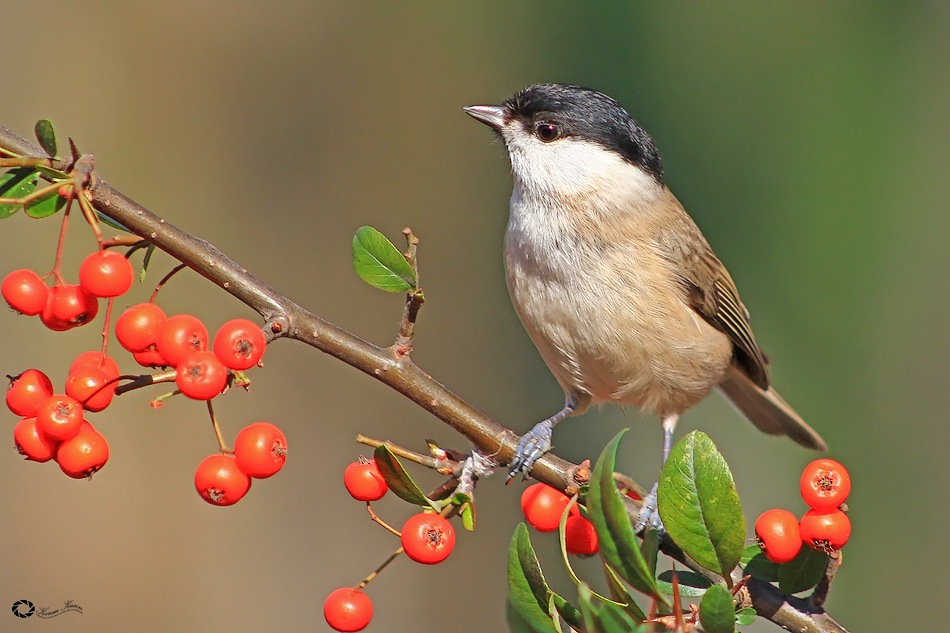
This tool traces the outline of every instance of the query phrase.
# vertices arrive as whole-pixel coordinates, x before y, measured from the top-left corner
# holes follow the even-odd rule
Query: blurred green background
[[[265,280],[321,315],[381,345],[393,340],[402,301],[363,285],[350,270],[350,239],[357,226],[370,223],[395,239],[407,224],[421,237],[422,280],[428,299],[417,327],[416,362],[477,407],[520,431],[560,408],[562,395],[522,330],[505,294],[501,252],[510,182],[504,148],[460,110],[463,105],[499,101],[527,84],[544,81],[581,82],[618,98],[653,136],[663,155],[670,184],[706,234],[740,287],[780,391],[823,436],[852,474],[851,518],[855,527],[827,607],[849,630],[933,629],[931,605],[942,602],[947,558],[947,357],[948,113],[950,4],[935,2],[667,3],[477,2],[160,2],[4,2],[2,124],[28,136],[36,119],[47,116],[84,151],[95,153],[102,178],[170,221],[213,242]],[[0,458],[0,607],[21,598],[54,608],[71,599],[85,609],[34,625],[43,631],[327,630],[320,608],[330,590],[359,581],[397,547],[340,485],[343,467],[366,449],[352,442],[357,431],[424,451],[424,437],[465,450],[466,444],[448,428],[373,380],[303,345],[280,341],[270,349],[249,393],[231,393],[217,405],[228,438],[249,422],[268,419],[286,430],[292,449],[282,474],[256,483],[241,504],[227,509],[210,508],[193,492],[193,468],[217,447],[202,405],[178,398],[153,411],[144,392],[124,397],[92,420],[109,439],[113,458],[92,482],[68,480],[53,464],[24,463],[10,450]],[[519,486],[504,487],[500,476],[479,486],[478,532],[463,535],[447,563],[430,569],[401,559],[370,586],[376,631],[481,631],[503,629],[505,549],[519,514]],[[789,441],[761,436],[716,396],[683,417],[679,433],[703,427],[730,461],[749,522],[768,507],[805,510],[796,490],[800,469],[813,458]],[[610,406],[561,425],[555,439],[559,454],[574,461],[594,456],[619,429],[630,424],[620,465],[647,486],[656,479],[660,433],[657,422]],[[64,334],[49,333],[36,320],[1,311],[0,370],[44,369],[60,389],[73,355],[98,346],[100,323]],[[18,215],[2,224],[0,251],[4,269],[49,269],[59,225]],[[254,314],[195,275],[182,274],[162,294],[167,313],[192,311],[214,330],[227,319]],[[95,246],[78,221],[69,236],[66,272],[75,281],[79,260]],[[551,538],[536,538],[549,577],[570,596]],[[398,525],[411,513],[405,505],[384,499],[377,511]],[[170,262],[165,257],[126,303],[140,302]],[[119,363],[132,372],[131,358],[117,348]],[[914,600],[881,599],[906,590]],[[440,478],[418,474],[427,488]],[[762,621],[749,630],[778,630]]]

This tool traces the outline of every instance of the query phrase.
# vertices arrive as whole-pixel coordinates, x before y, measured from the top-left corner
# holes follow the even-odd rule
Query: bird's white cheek
[[[543,143],[532,137],[520,137],[507,140],[516,185],[522,189],[525,196],[552,197],[597,196],[612,192],[624,191],[632,200],[648,200],[654,198],[660,190],[658,183],[644,171],[626,162],[617,153],[607,150],[595,143],[570,137],[550,143]]]

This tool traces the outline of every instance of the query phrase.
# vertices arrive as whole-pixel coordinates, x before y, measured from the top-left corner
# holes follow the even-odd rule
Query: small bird
[[[588,88],[563,83],[528,86],[499,105],[471,105],[464,112],[495,130],[507,147],[514,179],[505,244],[506,279],[511,299],[523,325],[565,393],[565,407],[522,437],[509,469],[508,481],[520,471],[526,478],[536,460],[551,447],[552,429],[559,421],[606,402],[636,406],[661,418],[663,433],[663,462],[668,456],[677,419],[716,388],[763,433],[784,434],[808,449],[826,450],[826,444],[770,386],[766,357],[757,345],[734,282],[690,216],[665,184],[661,158],[650,137],[614,99]]]

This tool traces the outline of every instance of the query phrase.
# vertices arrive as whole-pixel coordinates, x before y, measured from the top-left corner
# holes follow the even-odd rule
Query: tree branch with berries
[[[316,315],[274,289],[210,243],[180,229],[109,186],[96,172],[94,156],[80,152],[70,139],[69,156],[59,156],[53,125],[41,120],[35,129],[39,146],[0,126],[0,219],[22,211],[33,218],[62,217],[53,269],[46,275],[16,269],[3,280],[3,296],[15,311],[39,317],[51,331],[70,329],[91,322],[106,303],[101,347],[74,360],[63,394],[56,394],[49,379],[36,368],[12,377],[6,404],[21,419],[14,431],[17,448],[31,461],[56,461],[68,476],[85,478],[100,470],[108,458],[108,443],[85,419],[85,412],[102,411],[114,397],[156,385],[175,383],[175,389],[150,400],[155,407],[174,394],[205,402],[220,451],[204,460],[196,472],[196,490],[212,505],[231,505],[247,493],[253,479],[275,475],[286,459],[287,439],[277,427],[262,422],[243,429],[229,448],[215,418],[212,399],[243,384],[270,344],[279,339],[296,340],[341,360],[394,389],[460,433],[473,448],[465,453],[430,444],[427,456],[361,436],[360,441],[374,447],[374,459],[353,463],[344,477],[348,491],[366,504],[370,518],[400,538],[400,548],[361,583],[332,593],[324,607],[328,624],[340,631],[358,631],[369,623],[373,608],[363,589],[387,564],[403,553],[419,563],[435,564],[449,555],[455,542],[454,518],[467,530],[475,529],[475,489],[478,479],[512,458],[519,436],[483,414],[418,367],[411,359],[417,314],[424,304],[416,256],[420,240],[407,228],[405,254],[371,226],[358,229],[353,240],[353,263],[360,277],[377,288],[405,294],[405,307],[391,345],[379,347]],[[800,525],[784,510],[756,523],[759,544],[745,547],[746,525],[729,468],[709,437],[694,431],[677,443],[661,475],[657,501],[668,532],[633,533],[644,489],[614,470],[619,434],[594,463],[572,464],[549,452],[534,465],[531,475],[541,483],[527,488],[521,502],[528,522],[539,532],[558,532],[565,566],[579,588],[574,603],[555,593],[545,582],[525,525],[516,528],[508,553],[509,627],[514,631],[620,631],[730,631],[761,616],[789,630],[815,632],[846,631],[823,608],[850,526],[845,513],[844,467],[823,464],[806,473],[811,510]],[[241,318],[226,323],[212,339],[202,322],[188,315],[166,315],[155,301],[171,274],[186,266],[260,314],[262,326]],[[181,262],[159,285],[149,302],[130,307],[112,323],[113,301],[131,287],[139,254],[146,269],[155,248]],[[78,212],[95,234],[99,248],[80,265],[79,284],[68,284],[59,267],[70,217]],[[399,531],[374,513],[371,503],[390,491],[421,509]],[[600,595],[572,570],[569,557],[599,555],[604,564],[609,595]],[[447,475],[445,484],[426,494],[413,482],[403,460]],[[112,335],[147,373],[123,374],[107,350]],[[657,573],[658,552],[675,561],[673,570]],[[105,238],[104,224],[124,232],[120,237]],[[684,597],[699,602],[683,609]]]

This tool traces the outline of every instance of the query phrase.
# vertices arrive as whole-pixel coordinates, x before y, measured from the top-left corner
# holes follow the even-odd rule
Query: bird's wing
[[[713,326],[728,335],[733,344],[735,363],[755,384],[763,389],[769,389],[769,380],[767,370],[768,360],[756,343],[749,321],[748,312],[740,300],[737,289],[727,270],[712,250],[697,226],[674,197],[670,193],[671,205],[676,208],[674,213],[666,215],[670,220],[665,229],[660,231],[657,237],[657,243],[661,251],[675,266],[687,291],[689,303],[694,310]]]

